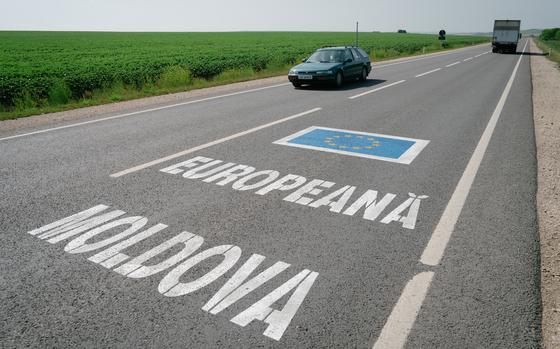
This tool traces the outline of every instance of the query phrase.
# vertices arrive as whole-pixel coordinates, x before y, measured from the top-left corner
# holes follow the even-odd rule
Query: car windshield
[[[308,58],[307,62],[312,63],[339,63],[344,61],[344,50],[319,50],[314,53]]]

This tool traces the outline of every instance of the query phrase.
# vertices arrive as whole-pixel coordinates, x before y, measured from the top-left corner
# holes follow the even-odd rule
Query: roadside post
[[[441,42],[442,47],[447,47],[448,45],[445,38],[446,32],[446,31],[442,29],[442,30],[439,31],[439,35],[438,40],[442,41]]]

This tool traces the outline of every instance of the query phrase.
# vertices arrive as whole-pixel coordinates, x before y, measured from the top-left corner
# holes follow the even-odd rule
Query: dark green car
[[[317,50],[307,59],[300,64],[292,68],[289,72],[288,77],[290,81],[295,87],[299,87],[305,84],[332,84],[339,88],[342,85],[344,80],[358,79],[364,82],[371,71],[371,64],[367,54],[362,48],[351,46],[344,47],[326,47]]]

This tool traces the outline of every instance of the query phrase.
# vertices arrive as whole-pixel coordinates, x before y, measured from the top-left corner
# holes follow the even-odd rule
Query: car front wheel
[[[301,87],[301,83],[297,82],[292,82],[293,86],[296,88],[297,88]]]

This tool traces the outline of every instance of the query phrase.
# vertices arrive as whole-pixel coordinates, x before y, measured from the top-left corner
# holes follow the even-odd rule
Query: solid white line
[[[469,61],[473,59],[473,57],[468,57],[470,58],[467,58],[463,60],[464,62]]]
[[[354,99],[371,93],[376,92],[383,89],[399,84],[404,82],[407,80],[401,80],[390,84],[379,87],[372,90],[367,91],[347,98],[351,99]]]
[[[280,84],[247,90],[235,92],[227,94],[204,98],[160,107],[153,108],[122,114],[112,116],[78,123],[68,125],[45,129],[37,131],[0,138],[0,141],[38,134],[49,132],[57,130],[75,127],[120,118],[139,114],[161,110],[181,106],[202,102],[216,99],[238,95],[248,93],[269,89],[288,85],[291,83]]]
[[[428,56],[403,61],[392,63],[380,65],[374,65],[373,68],[382,68],[395,65],[413,62],[426,59],[443,56],[451,54],[474,48],[476,48],[481,45],[474,45],[476,46],[464,47],[466,48],[461,48],[447,52],[438,54],[435,54]]]
[[[405,287],[399,299],[393,309],[378,338],[372,349],[398,349],[403,348],[406,343],[407,337],[413,326],[429,288],[435,272],[421,272],[409,281]]]
[[[450,67],[461,63],[462,62],[459,61],[455,62],[451,64],[446,65],[446,67]]]
[[[423,264],[434,266],[439,264],[453,231],[481,163],[510,91],[523,55],[520,55],[516,65],[491,117],[463,174],[456,187],[454,192],[443,213],[420,259]],[[526,42],[522,53],[524,53],[528,42]]]
[[[438,68],[433,70],[420,74],[419,74],[414,77],[421,77],[437,71],[441,70],[441,68]]]
[[[475,58],[477,58],[483,55],[482,52],[481,54],[475,55]]]
[[[263,129],[272,126],[316,112],[323,108],[315,108],[310,110],[287,117],[262,125],[210,142],[170,155],[133,167],[110,175],[111,177],[115,178],[123,176],[170,160],[219,144]]]

